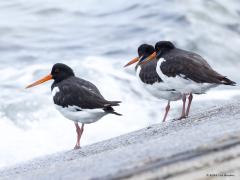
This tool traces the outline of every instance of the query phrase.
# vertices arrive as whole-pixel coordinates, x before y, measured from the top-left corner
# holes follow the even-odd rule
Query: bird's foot
[[[153,126],[148,126],[147,129],[151,129],[152,127]]]
[[[74,150],[80,149],[80,145],[75,145]]]
[[[187,116],[182,116],[177,119],[177,120],[181,120],[187,118]]]

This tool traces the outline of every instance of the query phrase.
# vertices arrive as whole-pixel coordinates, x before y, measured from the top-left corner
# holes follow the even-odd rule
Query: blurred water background
[[[53,64],[57,62],[65,63],[72,67],[78,76],[89,80],[97,85],[105,97],[110,100],[123,100],[122,105],[116,109],[125,116],[119,117],[111,115],[106,116],[100,121],[86,126],[82,141],[82,145],[88,144],[112,137],[157,123],[161,122],[166,102],[155,99],[142,89],[135,76],[134,67],[123,69],[123,65],[136,55],[137,46],[143,43],[154,43],[159,40],[172,40],[178,47],[197,52],[207,59],[214,69],[240,83],[239,69],[240,65],[240,0],[150,0],[146,1],[128,0],[120,0],[116,1],[108,0],[36,0],[32,1],[22,0],[0,1],[0,91],[0,167],[7,166],[39,156],[73,148],[75,141],[75,133],[74,124],[60,115],[53,105],[50,89],[51,82],[28,90],[24,89],[26,85],[49,73]],[[192,113],[238,98],[240,94],[239,87],[219,87],[210,91],[206,95],[196,96],[193,103]],[[181,102],[173,102],[169,118],[178,117],[180,112]]]

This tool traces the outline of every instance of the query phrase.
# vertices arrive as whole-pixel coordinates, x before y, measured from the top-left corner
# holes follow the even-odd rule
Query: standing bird
[[[135,68],[137,76],[140,82],[148,92],[149,92],[154,96],[158,98],[168,100],[168,103],[165,109],[165,114],[163,119],[163,123],[166,120],[168,113],[170,109],[170,101],[175,101],[181,99],[182,95],[180,93],[173,89],[169,89],[161,78],[156,72],[157,60],[154,60],[146,64],[141,64],[141,62],[153,53],[155,52],[155,50],[153,46],[147,44],[143,44],[138,47],[138,57],[135,58],[124,66],[125,67],[126,67],[136,62],[138,62]]]
[[[236,83],[212,69],[205,59],[204,59],[199,55],[195,53],[176,48],[172,42],[168,41],[158,41],[155,46],[155,52],[147,58],[142,61],[141,64],[146,64],[157,59],[157,65],[156,70],[158,74],[167,85],[170,89],[174,89],[182,94],[184,100],[186,101],[186,96],[189,95],[189,102],[187,108],[186,113],[181,115],[183,118],[188,116],[189,114],[191,103],[193,98],[193,94],[202,94],[211,88],[215,87],[219,85],[229,85],[233,86],[237,84]],[[186,108],[183,106],[184,110]]]
[[[92,123],[97,121],[107,114],[122,115],[115,112],[112,106],[118,106],[121,101],[109,101],[105,99],[101,94],[96,86],[90,82],[75,76],[73,70],[68,66],[64,64],[58,63],[53,65],[51,73],[43,78],[27,86],[26,89],[40,84],[49,80],[53,79],[54,81],[51,87],[52,94],[54,103],[62,115],[71,120],[74,121],[76,129],[77,135],[77,141],[74,149],[80,149],[80,141],[84,128],[84,124]],[[83,123],[80,129],[78,122]]]

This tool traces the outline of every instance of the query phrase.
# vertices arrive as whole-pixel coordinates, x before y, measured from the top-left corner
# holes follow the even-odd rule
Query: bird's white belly
[[[161,99],[163,99],[171,101],[176,101],[182,98],[182,94],[178,92],[174,91],[165,91],[161,90],[161,86],[160,89],[156,83],[152,85],[143,84],[143,85],[148,92],[155,97]]]
[[[158,74],[161,78],[166,84],[169,88],[170,89],[174,89],[183,94],[187,94],[191,93],[202,94],[204,93],[211,88],[218,86],[216,85],[218,84],[204,83],[197,83],[189,79],[185,79],[183,76],[169,77],[163,74],[160,68],[161,63],[166,60],[162,59],[164,58],[160,58],[157,64],[156,70]]]
[[[147,84],[142,82],[139,75],[140,73],[141,68],[139,65],[136,72],[137,78],[142,86],[152,95],[157,98],[162,99],[173,101],[174,101],[178,100],[182,98],[182,94],[180,92],[174,91],[170,91],[170,90],[166,83],[162,82],[157,82],[153,84]]]
[[[101,109],[81,109],[81,111],[77,111],[76,112],[76,107],[72,106],[70,106],[63,108],[62,106],[56,105],[55,105],[57,110],[65,117],[73,121],[82,123],[86,124],[93,123],[97,121],[107,114],[106,112],[105,112]],[[78,106],[77,108],[80,109]]]
[[[73,121],[82,123],[87,124],[95,122],[102,118],[102,117],[108,113],[105,112],[101,109],[81,109],[80,107],[74,106],[69,106],[64,108],[61,106],[55,104],[56,109],[65,117]],[[58,87],[54,87],[52,91],[52,95],[54,99],[54,96],[60,91]],[[79,111],[75,110],[77,109],[81,111]]]

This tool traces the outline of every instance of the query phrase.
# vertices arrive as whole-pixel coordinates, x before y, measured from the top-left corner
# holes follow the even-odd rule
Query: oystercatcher
[[[170,109],[170,101],[175,101],[181,99],[182,96],[180,92],[178,92],[174,89],[171,89],[167,87],[161,78],[156,72],[157,60],[154,60],[146,64],[141,64],[141,62],[153,53],[156,51],[152,45],[144,44],[143,44],[138,47],[138,57],[135,58],[124,66],[125,67],[126,67],[134,63],[138,62],[135,67],[137,77],[142,85],[144,86],[144,88],[154,96],[158,98],[168,100],[167,106],[166,106],[165,110],[165,114],[163,119],[163,123],[165,121],[168,113]]]
[[[211,88],[215,87],[219,85],[229,85],[233,86],[237,84],[236,83],[212,69],[212,67],[208,64],[206,60],[199,55],[195,53],[176,48],[172,42],[168,41],[158,41],[155,46],[155,52],[147,58],[146,58],[140,63],[144,64],[148,63],[152,61],[158,60],[156,70],[158,74],[167,85],[170,89],[174,89],[182,94],[184,100],[186,100],[186,96],[189,95],[189,101],[186,112],[185,114],[182,114],[182,118],[187,117],[189,114],[191,103],[193,98],[193,94],[202,94]]]
[[[90,82],[80,78],[76,77],[72,69],[68,66],[64,64],[58,63],[53,66],[50,74],[39,80],[27,86],[26,89],[40,84],[49,80],[53,79],[54,81],[51,87],[52,94],[54,103],[62,115],[71,120],[74,121],[76,129],[77,135],[77,141],[74,149],[80,148],[80,141],[84,128],[84,124],[92,123],[97,121],[107,114],[122,115],[114,111],[113,106],[118,106],[121,101],[109,101],[104,98],[96,86]],[[82,123],[81,128],[79,127],[78,122]]]

